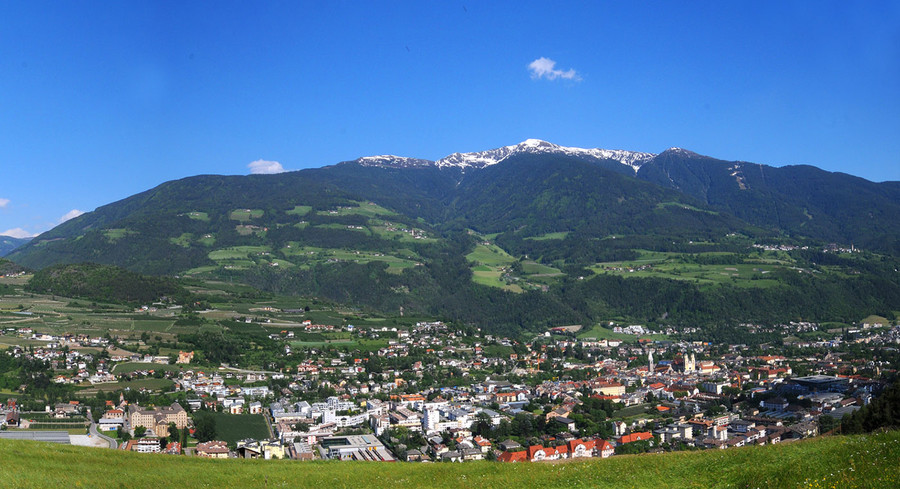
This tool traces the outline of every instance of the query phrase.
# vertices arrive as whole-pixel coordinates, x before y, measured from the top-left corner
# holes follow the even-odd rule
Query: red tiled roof
[[[498,456],[497,460],[501,462],[523,462],[529,460],[526,457],[527,453],[524,451],[517,452],[503,452]]]
[[[638,432],[627,435],[624,435],[619,438],[619,443],[625,444],[638,441],[651,440],[653,437],[650,432]]]

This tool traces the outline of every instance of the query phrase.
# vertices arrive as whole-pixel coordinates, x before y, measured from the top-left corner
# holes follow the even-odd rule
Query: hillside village
[[[167,380],[168,389],[137,388],[89,400],[61,399],[53,405],[23,405],[10,396],[0,409],[3,436],[26,433],[28,426],[50,419],[80,421],[111,447],[124,450],[221,458],[229,457],[434,462],[461,462],[486,459],[501,462],[530,462],[676,450],[719,449],[790,442],[835,430],[843,416],[867,404],[885,387],[879,375],[893,366],[858,355],[858,346],[895,351],[900,343],[900,326],[866,324],[830,341],[800,342],[786,346],[713,345],[708,342],[641,338],[647,332],[639,326],[614,326],[620,334],[634,334],[634,340],[577,337],[572,332],[556,329],[525,343],[473,330],[457,330],[441,322],[420,322],[408,329],[320,325],[305,321],[302,331],[339,330],[361,337],[390,336],[386,347],[365,353],[326,348],[291,349],[292,330],[270,335],[293,365],[275,372],[193,366],[195,353],[182,351],[178,355],[108,354],[109,339],[77,335],[52,336],[25,328],[6,328],[3,336],[47,342],[45,347],[11,347],[3,356],[44,362],[54,372],[53,384],[97,386],[150,379]],[[230,431],[228,423],[242,423],[248,415],[260,422],[259,436],[226,440],[216,435]],[[798,333],[819,327],[812,323],[790,323],[780,329]],[[84,346],[103,349],[103,356],[85,352]],[[214,415],[217,425],[210,429],[208,418]],[[30,386],[22,384],[19,391],[25,396]]]

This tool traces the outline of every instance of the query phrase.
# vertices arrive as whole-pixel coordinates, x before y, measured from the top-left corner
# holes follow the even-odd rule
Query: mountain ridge
[[[590,149],[561,146],[541,139],[527,139],[520,143],[488,150],[464,153],[453,153],[435,161],[423,159],[390,155],[382,155],[362,157],[352,161],[363,166],[376,166],[410,168],[414,167],[433,166],[443,169],[454,168],[463,170],[474,169],[480,169],[497,164],[513,156],[521,154],[550,154],[572,156],[600,161],[616,161],[636,173],[642,164],[650,160],[656,154],[622,150],[611,150],[596,148]]]

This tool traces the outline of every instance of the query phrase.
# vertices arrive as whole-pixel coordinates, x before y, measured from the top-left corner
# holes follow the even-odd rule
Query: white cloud
[[[77,209],[73,209],[61,217],[58,222],[60,224],[84,214],[84,212]]]
[[[554,80],[559,78],[576,81],[581,81],[581,76],[573,69],[566,70],[556,69],[556,62],[546,57],[540,57],[529,64],[528,67],[532,79],[539,79],[544,78],[550,80]]]
[[[1,198],[0,199],[0,208],[4,208],[5,207],[9,204],[10,200],[9,199]]]
[[[246,166],[250,169],[251,174],[275,174],[285,172],[283,167],[278,161],[269,161],[260,159],[252,162]]]
[[[15,238],[30,238],[36,236],[36,235],[25,230],[21,228],[15,228],[0,232],[0,235],[7,236]]]

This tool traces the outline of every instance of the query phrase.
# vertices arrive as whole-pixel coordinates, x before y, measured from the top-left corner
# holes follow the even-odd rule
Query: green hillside
[[[900,486],[900,432],[894,431],[873,435],[846,437],[826,437],[788,444],[717,451],[687,452],[659,455],[616,456],[609,459],[552,463],[528,463],[506,464],[486,462],[418,464],[402,463],[309,462],[244,460],[206,460],[189,457],[129,453],[29,442],[0,440],[0,480],[5,488],[98,487],[146,488],[167,487],[260,487],[420,487],[463,488],[480,487],[689,488],[884,488]]]
[[[687,155],[663,155],[649,164],[643,180],[573,157],[522,154],[473,173],[427,167],[411,169],[366,167],[351,163],[275,175],[201,176],[173,181],[67,221],[13,252],[9,259],[37,270],[62,263],[90,262],[118,266],[133,272],[243,283],[274,294],[324,299],[354,308],[388,314],[400,311],[477,325],[508,334],[568,324],[593,324],[610,317],[669,326],[725,326],[743,322],[834,321],[849,323],[873,313],[891,319],[900,300],[900,257],[886,253],[824,253],[821,238],[841,235],[822,231],[838,221],[852,222],[859,205],[842,206],[843,193],[829,209],[851,209],[851,214],[832,214],[817,206],[848,175],[826,174],[825,184],[806,208],[815,218],[806,224],[795,220],[800,196],[756,192],[765,185],[746,175],[743,191],[727,171],[728,163]],[[894,186],[856,180],[852,182],[874,212],[867,227],[846,227],[844,236],[874,236],[875,231],[887,233],[886,244],[897,233]],[[680,184],[673,188],[648,176],[664,177],[667,170]],[[790,251],[762,250],[759,243],[791,245]],[[787,192],[774,169],[767,186]],[[684,166],[697,169],[710,178],[687,179]],[[88,297],[86,292],[55,288],[52,293]]]

